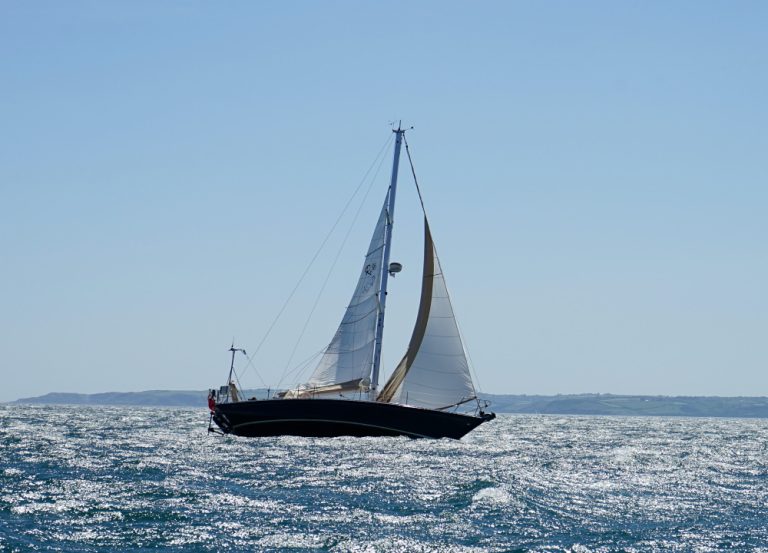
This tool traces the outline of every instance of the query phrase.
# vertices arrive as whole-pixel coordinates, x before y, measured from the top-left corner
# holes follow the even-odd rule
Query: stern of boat
[[[224,400],[224,402],[228,402],[228,397],[223,392],[226,387],[222,387],[218,392],[214,389],[209,389],[208,400],[208,406],[210,413],[208,432],[220,432],[224,434],[228,434],[232,432],[232,425],[224,413],[220,406],[219,399]],[[213,426],[214,422],[219,429],[218,431]]]

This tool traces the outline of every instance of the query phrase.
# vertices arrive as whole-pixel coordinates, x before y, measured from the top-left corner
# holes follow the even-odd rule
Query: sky
[[[768,395],[768,5],[764,2],[226,2],[2,2],[0,6],[0,375],[0,402],[52,392],[94,392],[214,388],[226,381],[231,341],[248,350],[253,366],[236,362],[244,386],[291,385],[284,375],[329,342],[352,293],[390,174],[392,121],[415,127],[407,135],[443,269],[480,388],[484,392],[527,394],[607,393],[681,395]],[[417,310],[421,239],[418,201],[403,158],[392,257],[405,267],[390,285],[383,364],[385,376],[404,353]],[[352,202],[314,263],[309,264],[350,197]],[[267,331],[307,267],[309,271],[271,331]]]

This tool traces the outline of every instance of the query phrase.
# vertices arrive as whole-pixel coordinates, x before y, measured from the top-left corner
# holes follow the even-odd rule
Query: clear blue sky
[[[482,389],[488,392],[768,395],[768,5],[764,2],[4,2],[0,3],[0,367],[0,401],[55,391],[131,391],[149,389],[200,389],[224,383],[230,339],[252,351],[390,132],[388,122],[400,118],[416,128],[409,136],[441,260]],[[387,180],[388,159],[358,220],[292,363],[328,343],[352,291]],[[384,364],[391,368],[405,349],[415,315],[419,266],[418,217],[411,183],[404,178],[393,255],[407,266],[391,289]],[[339,242],[322,259],[255,360],[265,383],[277,384]],[[250,368],[242,381],[261,385]]]

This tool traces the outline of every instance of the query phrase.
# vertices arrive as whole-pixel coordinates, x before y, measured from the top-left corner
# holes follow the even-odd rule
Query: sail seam
[[[346,325],[350,325],[355,324],[367,318],[373,313],[377,311],[377,310],[378,309],[374,308],[367,312],[359,318],[354,320],[346,321],[342,321],[339,326]]]

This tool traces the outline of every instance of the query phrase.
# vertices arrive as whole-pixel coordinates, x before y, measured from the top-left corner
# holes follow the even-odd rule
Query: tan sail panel
[[[425,257],[421,301],[417,320],[407,352],[378,397],[379,401],[404,404],[432,409],[443,409],[461,404],[476,397],[465,352],[436,250],[428,224],[425,217]]]
[[[390,402],[394,394],[401,385],[411,366],[418,352],[425,334],[431,305],[434,271],[433,241],[426,216],[424,222],[424,230],[425,234],[424,247],[423,278],[419,308],[416,322],[407,351],[388,381],[382,389],[377,398],[378,401]]]

